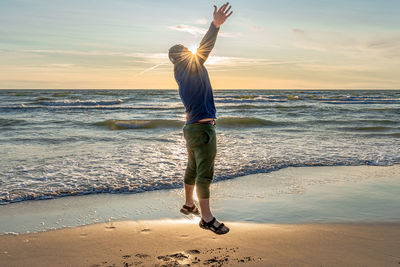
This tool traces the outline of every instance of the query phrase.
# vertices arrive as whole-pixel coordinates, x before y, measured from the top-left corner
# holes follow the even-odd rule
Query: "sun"
[[[189,45],[188,49],[194,56],[197,52],[197,47],[194,45],[190,46]]]

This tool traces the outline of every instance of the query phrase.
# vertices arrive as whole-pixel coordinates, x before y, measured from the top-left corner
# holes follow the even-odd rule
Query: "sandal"
[[[216,218],[214,216],[213,218],[209,223],[205,222],[202,218],[199,224],[199,226],[203,229],[210,230],[215,233],[219,235],[228,233],[229,232],[229,228],[225,226],[223,223],[219,223],[221,224],[217,227],[213,224],[216,222]],[[224,225],[225,227],[225,229],[224,230]]]
[[[186,205],[183,205],[181,209],[180,208],[180,212],[186,215],[192,214],[195,215],[200,215],[200,213],[197,207],[193,203],[193,205],[194,206],[190,207]]]

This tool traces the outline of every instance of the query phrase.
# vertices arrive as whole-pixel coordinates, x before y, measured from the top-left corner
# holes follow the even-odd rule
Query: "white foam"
[[[76,99],[78,100],[62,100],[46,101],[42,101],[38,102],[42,105],[49,106],[98,106],[117,105],[123,103],[123,100],[119,99],[113,100],[82,100]]]

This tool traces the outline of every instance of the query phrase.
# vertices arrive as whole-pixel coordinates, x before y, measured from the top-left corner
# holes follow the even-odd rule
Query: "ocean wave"
[[[301,100],[301,98],[299,96],[295,95],[288,95],[287,98],[289,100]]]
[[[77,103],[69,105],[68,103],[64,104],[51,104],[47,105],[29,104],[28,103],[8,105],[4,106],[0,106],[0,110],[6,111],[19,110],[19,109],[24,110],[48,109],[55,110],[147,110],[151,111],[156,110],[164,111],[171,110],[182,110],[184,113],[184,107],[180,104],[166,105],[160,106],[162,105],[118,105],[119,103],[115,101],[115,104],[107,102],[105,106],[103,102],[98,102],[97,101],[98,105],[94,104],[85,104],[81,105],[78,101]]]
[[[94,123],[94,125],[99,126],[106,127],[111,130],[145,129],[170,128],[182,128],[186,124],[182,121],[176,120],[154,119],[155,120],[116,120],[112,119],[105,121]],[[216,123],[218,127],[227,128],[246,128],[282,126],[287,124],[284,122],[280,122],[250,117],[222,117],[217,120]]]
[[[363,105],[370,104],[400,104],[400,100],[394,100],[390,99],[386,100],[370,100],[366,99],[362,100],[341,99],[339,100],[333,100],[335,101],[329,100],[321,100],[320,102],[328,104],[338,105],[349,104],[359,104]]]
[[[247,95],[232,95],[220,96],[216,95],[214,99],[218,103],[255,103],[259,102],[264,103],[284,102],[289,103],[299,101],[313,102],[317,103],[336,104],[400,104],[400,98],[396,97],[390,98],[384,97],[352,96],[322,96],[302,94],[296,94],[268,95],[262,94],[258,95],[254,94]]]
[[[76,99],[78,100],[65,100],[45,101],[39,101],[39,104],[46,106],[103,106],[118,105],[124,102],[120,99],[112,100],[82,100]]]
[[[22,144],[27,143],[34,144],[32,143],[49,145],[56,144],[70,143],[77,142],[85,142],[89,141],[94,142],[94,141],[103,142],[109,142],[116,141],[112,138],[102,137],[76,136],[70,136],[68,137],[53,137],[55,138],[47,137],[22,137],[14,138],[0,139],[0,144],[3,143],[9,143]]]
[[[285,110],[285,109],[289,110],[290,109],[308,109],[313,108],[313,106],[303,105],[284,105],[280,104],[276,105],[254,104],[228,104],[226,105],[219,105],[219,107],[217,108],[226,109],[246,110],[260,109],[264,110],[266,109],[270,109],[272,108]]]
[[[226,105],[219,105],[220,108],[225,109],[240,109],[244,110],[251,109],[264,109],[267,107],[264,105],[259,105],[249,104],[245,104],[233,105],[230,104]]]
[[[96,123],[93,125],[106,127],[111,130],[117,130],[140,129],[146,129],[167,128],[182,128],[184,124],[184,122],[176,120],[165,120],[161,119],[151,120],[118,120],[110,119],[112,120],[108,120],[101,122]]]
[[[109,91],[95,91],[94,94],[97,95],[101,95],[114,96],[119,95],[122,93],[118,91],[117,92],[113,92],[112,90]]]
[[[400,114],[400,108],[389,107],[381,108],[374,108],[369,107],[361,109],[363,111],[367,111],[384,112],[393,112],[398,114],[399,116]]]
[[[366,137],[374,137],[372,138],[381,137],[386,137],[384,138],[391,137],[400,138],[400,132],[396,132],[398,133],[368,133],[363,135]]]
[[[349,125],[347,124],[354,125],[364,125],[368,124],[389,125],[398,125],[400,124],[400,120],[394,120],[384,119],[380,120],[376,119],[349,119],[347,120],[314,120],[308,121],[308,123],[326,125],[330,125],[334,124],[339,125]],[[364,126],[357,126],[356,128],[360,127],[364,127]],[[366,126],[365,127],[369,127],[370,126]]]
[[[240,97],[214,97],[215,103],[284,103],[288,101],[288,99],[270,98],[261,96],[259,97],[242,96]]]
[[[273,108],[280,109],[284,109],[282,110],[289,109],[307,109],[312,108],[311,106],[303,105],[288,106],[280,105],[276,105],[278,106],[273,106]]]
[[[398,128],[383,126],[365,126],[363,127],[343,127],[339,128],[340,130],[351,131],[359,131],[380,132],[396,130],[398,130]]]
[[[52,199],[69,196],[74,196],[105,193],[119,194],[126,193],[142,193],[147,191],[166,190],[180,188],[184,185],[180,179],[176,181],[154,181],[151,183],[143,183],[132,185],[126,182],[101,184],[100,185],[92,184],[79,187],[69,188],[57,188],[57,186],[65,186],[61,183],[53,183],[54,187],[45,192],[23,189],[10,192],[4,192],[0,194],[0,205],[4,205],[29,200],[41,200]],[[276,163],[268,166],[259,166],[258,168],[254,168],[254,166],[245,166],[235,171],[224,174],[215,175],[214,181],[221,181],[258,173],[268,173],[291,167],[304,167],[327,166],[358,166],[362,165],[377,166],[390,166],[400,162],[384,163],[384,164],[368,160],[355,160],[351,162],[347,161],[327,162],[306,162],[302,163],[294,162],[291,163],[285,162]]]
[[[252,128],[257,127],[276,126],[284,126],[288,123],[269,120],[268,120],[252,117],[222,117],[217,120],[216,124],[219,126],[226,128]]]
[[[27,122],[26,120],[18,119],[8,119],[0,118],[0,126],[3,127],[13,126],[25,123]]]
[[[8,95],[17,96],[31,96],[36,94],[36,92],[34,91],[8,91],[7,93]]]
[[[55,97],[65,97],[71,95],[69,94],[73,94],[73,92],[71,91],[65,91],[63,92],[56,92],[52,93],[52,96]]]
[[[252,95],[238,95],[240,96],[235,96],[235,98],[240,99],[254,99],[260,96]]]

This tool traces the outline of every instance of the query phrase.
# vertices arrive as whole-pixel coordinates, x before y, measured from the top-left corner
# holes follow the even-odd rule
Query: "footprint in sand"
[[[168,255],[169,257],[179,260],[190,258],[188,256],[182,253],[176,253],[174,254]]]
[[[139,253],[134,256],[142,259],[147,258],[148,258],[151,256],[146,254],[140,253]]]
[[[193,250],[187,250],[186,253],[191,254],[200,254],[200,251],[196,249],[191,249]]]
[[[184,261],[188,260],[190,256],[180,252],[176,253],[167,255],[157,256],[157,259],[162,261],[162,263],[159,263],[154,266],[158,266],[181,266],[190,266],[190,264],[189,263],[183,264],[182,260],[183,261]],[[194,263],[198,263],[196,262],[191,262]]]
[[[172,254],[168,255],[158,256],[157,259],[165,261],[176,260],[180,260],[187,259],[190,257],[184,254],[179,252],[179,253]]]

